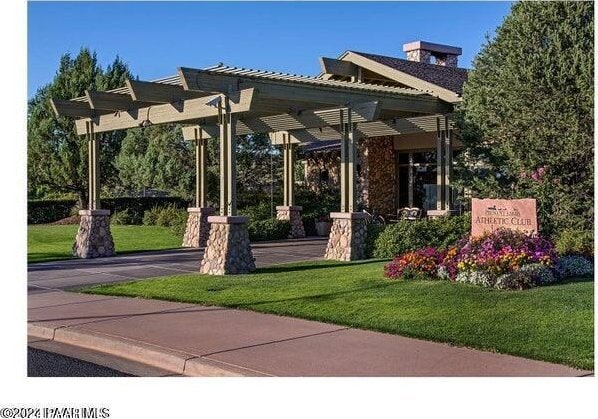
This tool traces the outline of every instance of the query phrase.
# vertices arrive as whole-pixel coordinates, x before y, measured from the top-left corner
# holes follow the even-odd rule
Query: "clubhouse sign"
[[[489,231],[493,231],[500,228],[507,228],[522,231],[529,233],[538,231],[535,199],[519,199],[515,200],[497,199],[478,199],[472,198],[472,228],[471,233],[472,237],[477,237]]]

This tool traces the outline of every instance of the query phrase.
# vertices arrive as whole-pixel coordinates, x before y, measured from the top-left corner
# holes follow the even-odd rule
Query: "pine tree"
[[[593,229],[593,96],[594,19],[593,2],[523,2],[514,4],[510,14],[498,29],[494,38],[487,42],[475,60],[463,93],[463,103],[458,112],[461,137],[466,151],[458,160],[456,175],[458,184],[470,188],[475,196],[510,198],[532,197],[538,200],[538,211],[542,232],[552,235],[565,228]]]
[[[74,194],[78,199],[80,208],[87,207],[87,145],[84,139],[76,135],[72,118],[56,117],[50,105],[50,98],[61,99],[70,99],[84,95],[85,90],[105,90],[124,86],[125,79],[131,77],[128,67],[118,57],[104,72],[98,64],[96,54],[84,47],[74,59],[68,54],[61,56],[59,68],[52,82],[38,90],[28,105],[28,191],[30,197],[42,197],[54,194]],[[99,134],[100,144],[100,173],[103,187],[110,187],[118,179],[114,163],[114,159],[119,150],[124,133],[115,132]]]

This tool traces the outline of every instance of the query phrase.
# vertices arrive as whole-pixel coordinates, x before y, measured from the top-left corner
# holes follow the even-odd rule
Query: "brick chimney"
[[[415,41],[403,45],[403,51],[407,53],[407,60],[412,61],[421,62],[431,64],[433,58],[436,65],[451,67],[458,67],[458,56],[462,54],[462,49],[457,47],[432,43],[423,41]]]

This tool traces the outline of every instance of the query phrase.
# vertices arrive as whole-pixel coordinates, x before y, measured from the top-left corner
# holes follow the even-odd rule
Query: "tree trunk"
[[[88,199],[87,192],[81,190],[77,192],[78,205],[79,209],[88,209]]]

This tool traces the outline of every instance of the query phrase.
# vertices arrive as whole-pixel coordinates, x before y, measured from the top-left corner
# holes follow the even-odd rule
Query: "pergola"
[[[127,80],[125,87],[108,91],[86,91],[85,96],[67,100],[51,100],[56,115],[74,118],[77,133],[86,137],[89,145],[89,209],[83,213],[74,253],[82,257],[105,256],[112,254],[103,237],[109,236],[108,212],[100,209],[99,178],[98,133],[166,123],[179,123],[187,125],[183,129],[184,139],[194,141],[196,152],[196,208],[191,209],[186,237],[205,242],[210,224],[209,237],[201,271],[216,274],[245,272],[253,269],[253,260],[245,226],[246,218],[237,216],[236,193],[236,139],[238,135],[268,133],[273,144],[281,145],[284,153],[284,203],[279,209],[279,216],[300,217],[300,207],[295,206],[293,195],[293,167],[294,149],[297,145],[322,140],[341,140],[341,212],[331,214],[334,221],[327,252],[329,258],[348,260],[359,258],[362,225],[361,214],[355,212],[356,156],[356,141],[361,138],[420,132],[448,131],[445,115],[453,110],[451,105],[428,93],[414,89],[368,84],[357,81],[338,81],[218,65],[204,69],[179,68],[177,75],[153,81]],[[220,216],[210,216],[214,211],[206,208],[206,142],[218,139],[220,148]],[[101,234],[100,227],[108,231]]]

